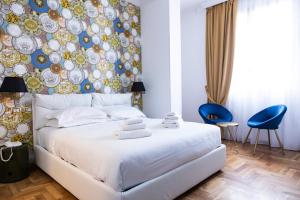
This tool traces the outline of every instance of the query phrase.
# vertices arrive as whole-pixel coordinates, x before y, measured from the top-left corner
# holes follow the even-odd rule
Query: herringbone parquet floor
[[[205,181],[201,183],[177,199],[180,200],[210,200],[214,199],[235,200],[246,200],[250,199],[261,200],[289,200],[300,199],[300,152],[285,151],[285,155],[282,155],[279,149],[275,149],[269,150],[268,146],[259,146],[256,155],[252,155],[252,150],[253,146],[247,145],[243,147],[239,143],[236,147],[233,143],[224,141],[227,146],[227,161],[224,169]],[[11,184],[0,184],[0,200],[76,200],[73,196],[47,175],[35,167],[32,172],[30,177],[22,181]]]

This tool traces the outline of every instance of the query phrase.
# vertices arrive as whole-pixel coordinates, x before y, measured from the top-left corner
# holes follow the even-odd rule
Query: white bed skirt
[[[141,184],[131,189],[124,192],[117,192],[103,183],[94,179],[89,175],[78,168],[64,161],[60,158],[50,153],[40,146],[35,145],[36,164],[65,188],[79,199],[84,200],[162,200],[170,200],[175,198],[223,168],[225,164],[226,154],[226,147],[223,145],[198,159],[192,161],[149,181]]]

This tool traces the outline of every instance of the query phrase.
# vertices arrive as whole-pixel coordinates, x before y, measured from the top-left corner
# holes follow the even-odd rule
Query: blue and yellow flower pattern
[[[128,92],[133,81],[140,79],[141,75],[140,46],[140,11],[138,7],[123,0],[33,0],[19,1],[11,0],[9,1],[1,1],[0,6],[0,84],[5,76],[22,76],[27,84],[28,90],[32,93],[40,93],[49,94],[58,93],[62,94],[99,92],[106,93]],[[11,108],[11,101],[3,95],[0,98],[0,131],[7,131],[10,138],[29,140],[32,129],[30,101],[27,94],[17,101],[23,102],[21,108]],[[20,110],[20,112],[13,112],[13,119],[9,119],[6,113],[14,111],[14,109]],[[138,97],[134,101],[136,105],[141,106],[143,101]]]

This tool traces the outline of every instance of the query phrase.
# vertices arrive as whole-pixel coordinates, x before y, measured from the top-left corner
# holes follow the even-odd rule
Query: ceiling
[[[188,8],[197,7],[204,7],[204,8],[212,6],[225,1],[227,0],[181,0],[181,9],[183,10]],[[150,0],[127,0],[127,1],[132,3],[138,6],[140,6],[143,1],[152,1]]]

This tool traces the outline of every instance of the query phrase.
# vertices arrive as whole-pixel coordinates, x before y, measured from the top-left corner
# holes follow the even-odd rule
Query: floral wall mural
[[[133,81],[141,79],[140,17],[140,12],[139,8],[123,0],[1,0],[0,5],[0,84],[5,76],[18,76],[23,77],[30,93],[58,94],[81,93],[97,92],[104,93],[117,93],[128,92]],[[30,141],[32,128],[31,109],[31,94],[22,95],[15,99],[1,93],[0,114],[0,132],[7,132],[9,138]],[[135,96],[133,101],[136,106],[142,106],[141,96]]]

